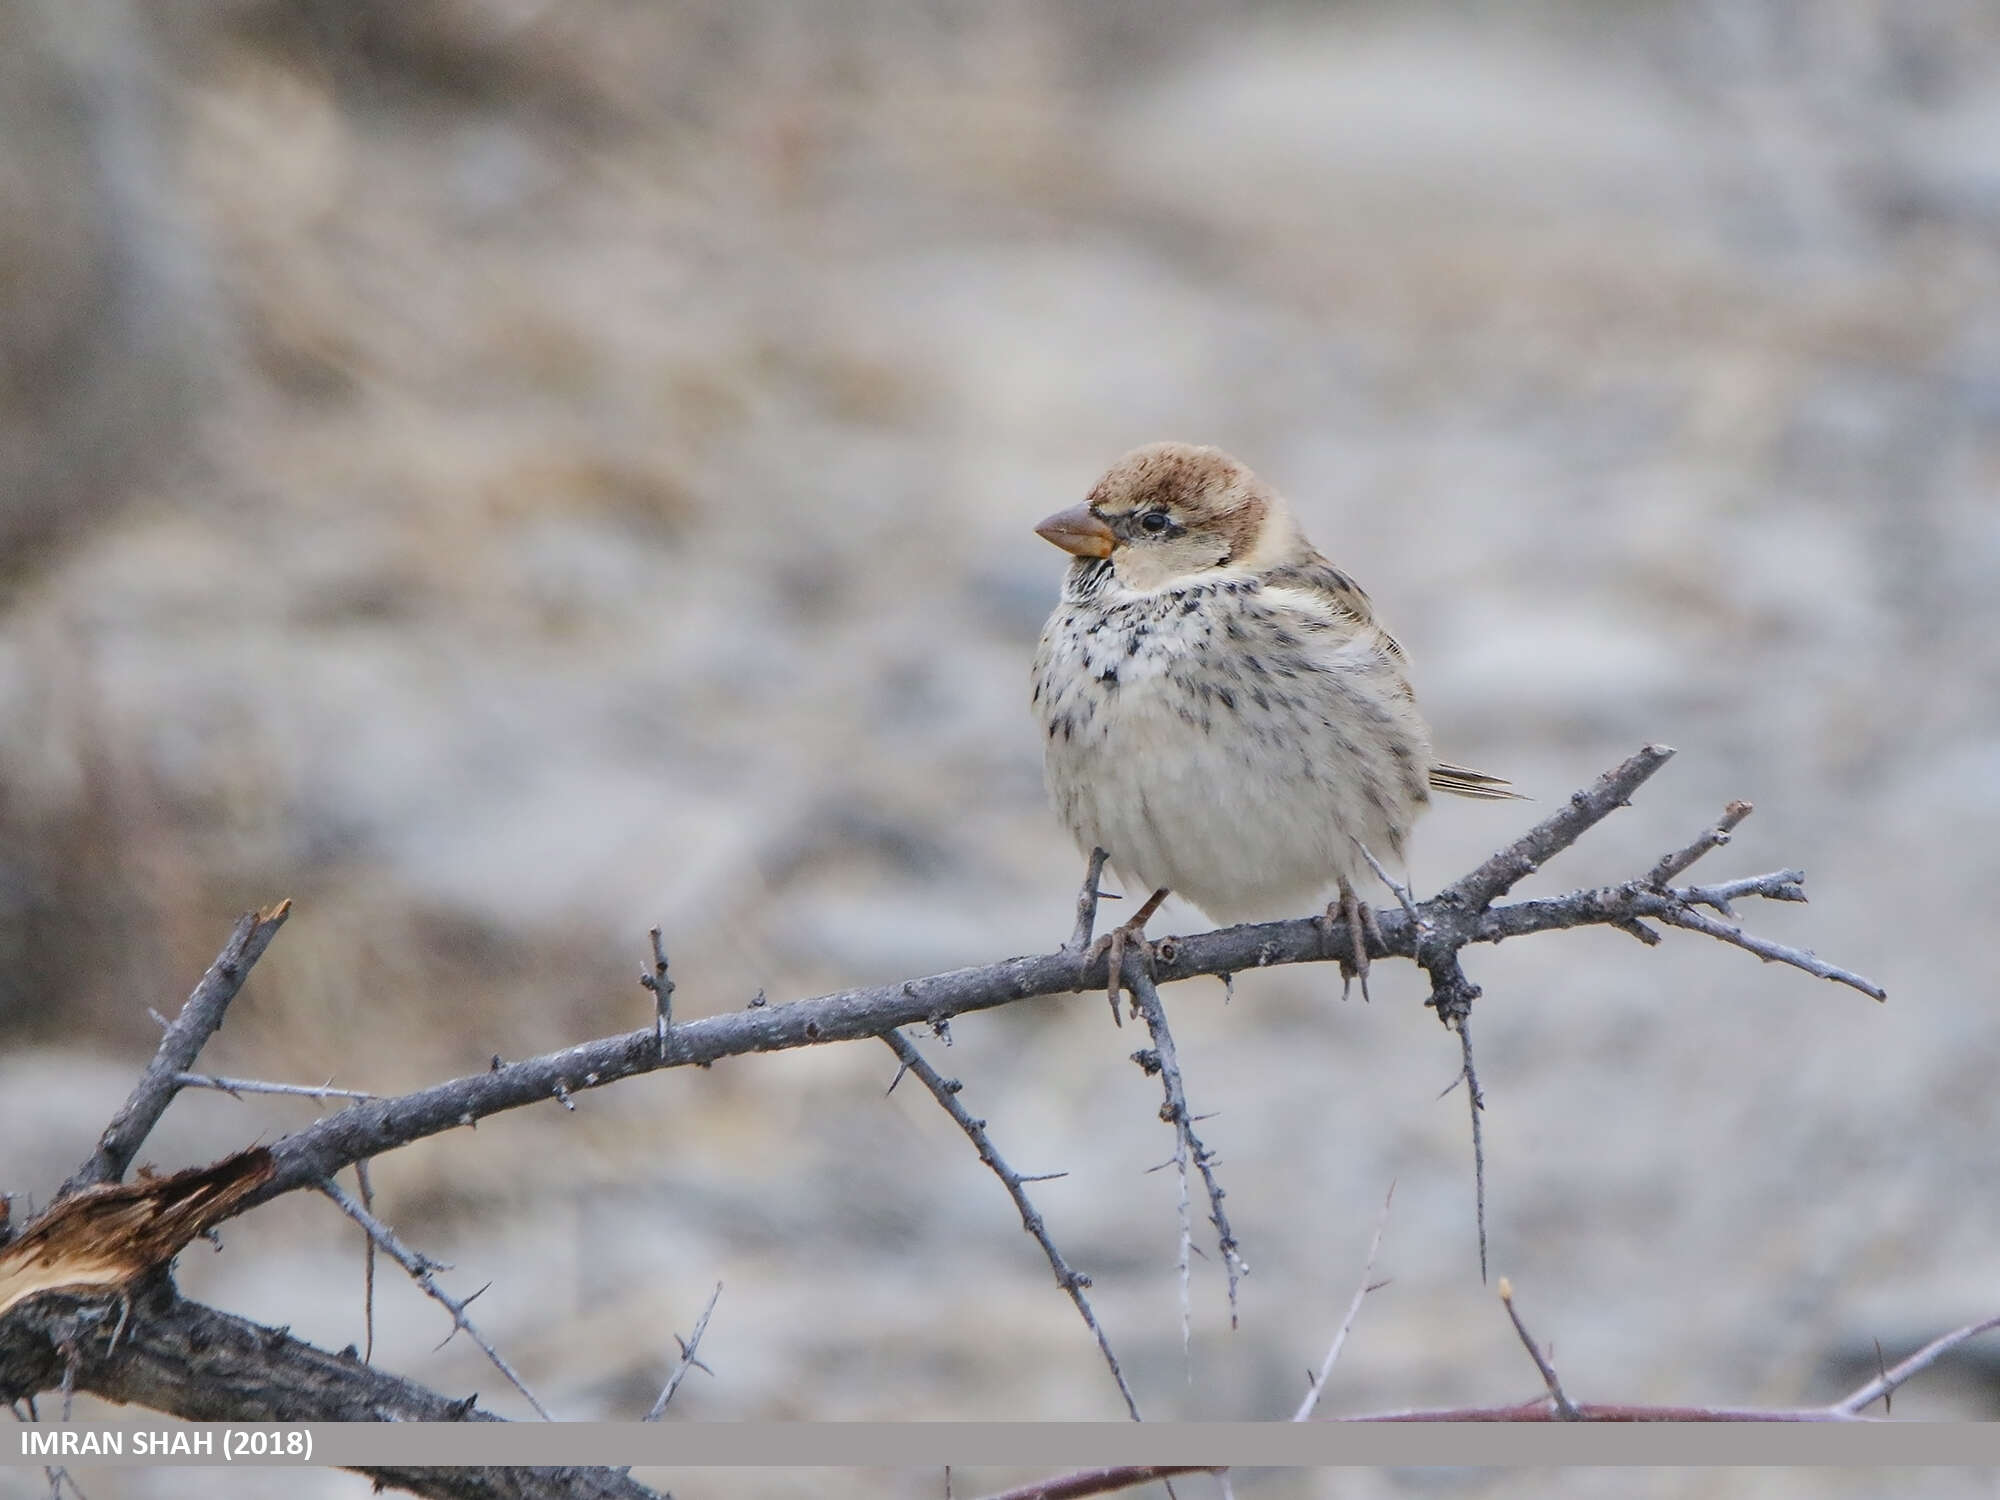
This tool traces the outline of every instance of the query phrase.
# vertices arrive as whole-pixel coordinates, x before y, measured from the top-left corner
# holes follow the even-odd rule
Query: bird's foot
[[[1348,935],[1352,957],[1339,960],[1343,983],[1343,1001],[1348,999],[1354,982],[1358,979],[1365,1003],[1371,1000],[1368,981],[1371,964],[1369,953],[1370,941],[1380,946],[1383,940],[1372,908],[1358,899],[1350,884],[1342,880],[1337,899],[1329,904],[1319,921],[1323,933],[1330,933],[1336,920],[1344,924]]]
[[[1144,935],[1144,927],[1168,893],[1164,888],[1156,891],[1130,920],[1111,929],[1096,939],[1088,953],[1088,961],[1093,962],[1100,957],[1107,957],[1107,996],[1115,1024],[1123,1026],[1119,1003],[1124,962],[1128,947],[1136,941],[1147,971],[1151,972],[1154,953],[1153,945]],[[1136,999],[1132,1008],[1137,1015]]]

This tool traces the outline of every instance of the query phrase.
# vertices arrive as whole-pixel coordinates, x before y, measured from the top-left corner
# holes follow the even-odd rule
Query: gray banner
[[[1102,1423],[675,1423],[466,1423],[462,1424],[240,1424],[23,1425],[1,1445],[8,1465],[568,1465],[904,1467],[942,1465],[1081,1467],[1141,1463],[1267,1467],[1379,1465],[2000,1465],[2000,1424],[1953,1423],[1725,1424],[1474,1424],[1196,1423],[1145,1425]]]

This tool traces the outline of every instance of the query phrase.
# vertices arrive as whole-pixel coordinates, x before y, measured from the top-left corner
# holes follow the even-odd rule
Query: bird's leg
[[[1123,961],[1128,944],[1136,939],[1150,966],[1153,948],[1144,936],[1144,927],[1170,892],[1161,887],[1155,891],[1130,920],[1113,928],[1097,939],[1088,956],[1091,961],[1101,955],[1108,955],[1107,995],[1115,1023],[1122,1026],[1119,1001]]]
[[[1381,942],[1380,930],[1371,908],[1359,900],[1349,882],[1342,878],[1337,899],[1329,904],[1321,921],[1323,930],[1330,930],[1336,917],[1345,923],[1353,956],[1340,962],[1343,979],[1343,1000],[1348,999],[1354,979],[1359,979],[1365,1003],[1371,999],[1368,983],[1370,964],[1368,949],[1369,939]]]
[[[1386,946],[1373,905],[1361,901],[1358,905],[1367,944]],[[1365,961],[1366,955],[1366,943],[1362,950]]]

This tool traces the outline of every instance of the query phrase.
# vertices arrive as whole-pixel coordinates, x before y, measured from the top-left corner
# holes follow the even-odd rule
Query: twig
[[[1180,1324],[1182,1337],[1184,1380],[1192,1385],[1192,1302],[1191,1281],[1193,1246],[1192,1208],[1189,1175],[1189,1155],[1184,1135],[1176,1130],[1171,1164],[1175,1167],[1177,1182],[1176,1205],[1178,1244],[1176,1265]]]
[[[1473,910],[1483,909],[1612,812],[1629,804],[1629,797],[1676,753],[1671,747],[1650,744],[1604,775],[1589,789],[1572,794],[1569,803],[1442,892],[1440,897]]]
[[[1877,1398],[1884,1398],[1916,1374],[1927,1368],[1949,1350],[1977,1336],[2000,1328],[2000,1316],[1995,1316],[1962,1327],[1942,1336],[1830,1407],[1830,1411],[1845,1416],[1856,1416]]]
[[[1075,926],[1065,950],[1080,953],[1089,949],[1093,939],[1099,899],[1117,899],[1100,890],[1102,876],[1109,855],[1101,848],[1093,848],[1084,880],[1077,897]]]
[[[221,1026],[228,1007],[250,971],[289,914],[292,904],[286,899],[268,911],[246,912],[161,1039],[155,1054],[136,1087],[104,1131],[92,1156],[61,1186],[58,1198],[98,1183],[118,1181],[177,1092],[180,1075],[188,1071],[209,1037]]]
[[[701,1364],[697,1357],[697,1351],[721,1292],[722,1284],[719,1280],[689,1338],[684,1341],[677,1340],[680,1347],[680,1358],[658,1397],[642,1420],[651,1423],[660,1419],[688,1370],[697,1366],[707,1371],[709,1367]]]
[[[1353,842],[1373,871],[1397,898],[1400,907],[1413,924],[1421,926],[1422,919],[1413,902],[1412,894],[1409,887],[1393,878],[1368,847],[1357,838]]]
[[[335,1099],[362,1101],[383,1097],[370,1092],[333,1087],[330,1083],[319,1087],[184,1072],[175,1076],[174,1083],[178,1088],[205,1088],[223,1092],[239,1097],[250,1094],[305,1097],[320,1101]]]
[[[1564,1421],[1579,1421],[1578,1412],[1564,1392],[1553,1366],[1529,1333],[1514,1303],[1511,1282],[1503,1276],[1498,1284],[1498,1293],[1518,1335],[1543,1377],[1556,1412]]]
[[[1154,1048],[1134,1056],[1148,1072],[1159,1072],[1165,1096],[1160,1116],[1176,1130],[1179,1142],[1202,1176],[1211,1207],[1211,1222],[1218,1233],[1218,1247],[1225,1264],[1232,1329],[1238,1326],[1238,1283],[1248,1269],[1238,1253],[1238,1244],[1222,1204],[1225,1194],[1214,1176],[1212,1154],[1195,1133],[1170,1028],[1156,985],[1143,964],[1135,964],[1130,973],[1132,994],[1149,1028]]]
[[[1482,1285],[1488,1276],[1488,1245],[1486,1227],[1484,1179],[1483,1126],[1484,1096],[1478,1082],[1472,1044],[1469,1033],[1469,1012],[1459,1015],[1455,1024],[1462,1048],[1462,1076],[1467,1086],[1471,1133],[1475,1166],[1475,1191],[1476,1227]]]
[[[377,1245],[402,1265],[414,1281],[434,1300],[450,1312],[456,1329],[463,1330],[544,1420],[555,1420],[508,1362],[467,1317],[465,1309],[478,1293],[464,1299],[454,1298],[439,1286],[431,1272],[445,1267],[402,1244],[397,1236],[329,1178],[319,1184],[319,1189],[359,1225]]]
[[[669,974],[668,958],[664,948],[662,929],[655,925],[649,933],[654,962],[653,972],[641,976],[640,983],[654,994],[656,1003],[655,1033],[659,1059],[664,1063],[669,1057],[669,1040],[673,1025],[671,1000],[676,986]]]
[[[1220,1473],[1226,1466],[1131,1465],[1079,1471],[988,1495],[984,1500],[1083,1500],[1087,1497],[1109,1494],[1185,1474]]]
[[[1309,1376],[1309,1389],[1291,1420],[1300,1423],[1310,1419],[1366,1296],[1382,1283],[1371,1283],[1372,1272],[1388,1221],[1395,1185],[1392,1180],[1378,1217],[1359,1283],[1315,1379]]]
[[[1807,899],[1803,889],[1803,871],[1785,870],[1706,885],[1675,888],[1671,893],[1686,903],[1710,906],[1726,915],[1733,915],[1731,902],[1748,894],[1768,899],[1804,903]]]
[[[372,1234],[364,1234],[364,1342],[363,1363],[372,1363],[375,1328],[374,1321],[374,1300],[376,1281],[376,1242]],[[355,1162],[357,1183],[361,1196],[361,1206],[372,1213],[373,1197],[368,1158]]]
[[[1089,1277],[1072,1269],[1053,1241],[1042,1218],[1027,1196],[1024,1184],[1030,1179],[1015,1171],[999,1154],[985,1128],[985,1123],[971,1115],[958,1100],[958,1084],[941,1076],[906,1037],[892,1030],[881,1037],[900,1061],[902,1071],[916,1076],[974,1145],[982,1162],[1000,1179],[1021,1215],[1024,1229],[1037,1240],[1060,1286],[1070,1298],[1097,1343],[1133,1421],[1142,1421],[1138,1406],[1117,1359],[1083,1289],[1092,1284]]]
[[[1782,962],[1818,977],[1847,985],[1879,1001],[1887,1000],[1886,991],[1875,983],[1857,974],[1821,960],[1812,952],[1776,943],[1745,932],[1685,906],[1662,909],[1656,915],[1662,922],[1697,932],[1744,949],[1767,962]]]
[[[1754,809],[1749,801],[1735,800],[1727,804],[1722,819],[1682,849],[1663,857],[1645,877],[1645,883],[1653,887],[1664,889],[1671,879],[1689,867],[1709,851],[1729,842],[1732,832]]]

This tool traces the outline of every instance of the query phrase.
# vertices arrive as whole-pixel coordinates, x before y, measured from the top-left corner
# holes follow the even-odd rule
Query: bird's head
[[[1281,499],[1246,467],[1219,449],[1168,441],[1137,448],[1115,462],[1080,504],[1048,517],[1035,528],[1040,536],[1081,559],[1109,559],[1120,582],[1133,589],[1152,590],[1220,569],[1254,570],[1281,561],[1299,545],[1296,530]]]

